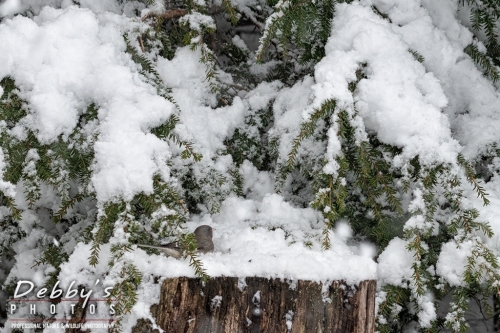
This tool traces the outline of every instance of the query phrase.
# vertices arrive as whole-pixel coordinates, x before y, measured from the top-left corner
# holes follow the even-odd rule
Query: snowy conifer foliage
[[[152,318],[148,308],[158,301],[158,278],[181,276],[260,276],[321,281],[343,280],[354,284],[367,279],[377,279],[377,323],[379,332],[467,330],[466,313],[470,297],[487,298],[500,292],[500,96],[498,90],[500,51],[498,30],[500,3],[488,0],[315,0],[222,0],[170,1],[6,0],[0,4],[0,253],[2,257],[3,301],[14,293],[18,281],[31,280],[37,288],[68,287],[74,283],[94,290],[94,297],[103,297],[107,286],[116,309],[117,331],[129,332],[139,318]],[[215,252],[198,255],[193,230],[203,223],[214,227]],[[180,260],[137,247],[136,243],[161,244],[177,240],[185,256]],[[69,304],[59,302],[55,315],[42,306],[36,315],[21,305],[16,316],[56,319],[71,317]],[[100,302],[96,314],[108,315],[109,304]],[[454,297],[449,307],[438,300],[450,294]]]

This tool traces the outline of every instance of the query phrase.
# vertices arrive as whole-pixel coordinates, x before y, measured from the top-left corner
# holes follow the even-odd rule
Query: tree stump
[[[323,333],[331,332],[348,333],[374,333],[375,311],[375,298],[376,280],[362,281],[358,286],[349,286],[341,281],[334,281],[329,285],[303,280],[288,282],[278,279],[270,279],[259,277],[238,278],[230,277],[219,277],[211,279],[204,284],[197,278],[180,277],[165,279],[161,287],[159,304],[152,305],[151,311],[157,323],[165,332],[202,333]]]

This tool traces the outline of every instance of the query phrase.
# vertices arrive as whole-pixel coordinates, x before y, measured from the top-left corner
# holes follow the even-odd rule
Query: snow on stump
[[[204,284],[197,278],[178,277],[165,279],[161,287],[160,302],[151,307],[151,311],[156,320],[157,325],[167,332],[220,333],[252,333],[256,332],[277,333],[314,333],[339,332],[372,333],[375,329],[375,302],[376,280],[364,280],[356,286],[348,286],[342,281],[334,281],[329,285],[304,280],[288,281],[258,277],[237,278],[233,277],[219,277],[211,279]],[[137,325],[134,332],[142,331]]]

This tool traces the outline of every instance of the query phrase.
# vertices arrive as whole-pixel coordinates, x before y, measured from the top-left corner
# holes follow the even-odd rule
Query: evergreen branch
[[[421,63],[423,63],[425,60],[425,58],[420,54],[416,51],[412,49],[407,50],[412,54],[415,59],[416,60]]]
[[[206,272],[201,261],[199,260],[198,255],[196,251],[198,247],[196,241],[194,234],[186,234],[180,235],[179,240],[180,247],[182,248],[185,258],[189,258],[190,262],[190,265],[195,271],[196,276],[200,277],[203,283],[207,281],[211,278]]]
[[[465,287],[457,287],[453,293],[453,298],[454,302],[451,303],[451,309],[446,318],[446,326],[451,329],[455,332],[464,332],[468,329],[468,325],[465,318],[465,313],[468,308],[468,295],[467,291]]]
[[[500,78],[500,75],[497,68],[491,59],[486,55],[479,51],[476,45],[470,44],[464,49],[464,53],[470,56],[473,61],[480,66],[485,69],[492,81],[495,82]]]
[[[331,221],[327,220],[325,220],[325,224],[323,228],[322,235],[322,249],[325,250],[329,250],[331,247],[330,235],[330,231],[333,227]]]
[[[262,62],[263,56],[267,46],[271,43],[272,39],[277,37],[279,32],[281,34],[281,47],[286,48],[286,43],[295,39],[292,27],[305,23],[303,18],[310,18],[311,16],[303,6],[307,4],[312,4],[311,0],[300,0],[296,1],[290,0],[283,0],[276,7],[277,10],[267,18],[264,30],[261,37],[258,50],[256,52],[257,56],[256,57],[258,63]],[[312,6],[314,8],[320,8],[318,5],[318,7]],[[305,38],[311,38],[309,36]]]
[[[488,39],[488,44],[491,45],[498,45],[498,35],[496,31],[497,30],[495,17],[494,19],[486,9],[481,12],[482,16],[483,28]]]
[[[169,93],[168,89],[165,88],[161,79],[152,62],[144,55],[139,54],[135,48],[130,43],[128,36],[124,34],[124,39],[127,46],[127,52],[131,54],[133,61],[142,66],[144,78],[149,79],[148,74],[153,75],[152,83],[157,89],[159,95],[173,103],[177,111],[180,112],[180,108],[173,98]],[[182,153],[181,157],[185,159],[192,157],[196,162],[201,161],[202,155],[193,151],[192,148],[192,143],[184,141],[174,131],[175,126],[180,120],[178,116],[173,113],[169,118],[166,123],[151,130],[152,133],[163,139],[167,138],[173,141],[180,146],[184,146],[184,150]],[[207,76],[210,74],[212,78],[215,74],[215,72],[210,72]]]
[[[205,79],[208,83],[209,86],[212,93],[217,93],[220,89],[219,85],[216,79],[217,72],[216,65],[216,59],[214,54],[212,50],[210,50],[201,37],[200,35],[197,43],[191,43],[192,48],[196,48],[197,44],[200,46],[201,54],[200,62],[205,64],[206,68],[205,73],[206,78]]]
[[[263,24],[256,19],[255,15],[252,11],[251,9],[246,6],[240,11],[257,27],[260,31],[263,31],[264,29],[264,24]]]
[[[477,192],[477,196],[480,197],[483,201],[483,205],[487,205],[489,204],[489,200],[487,198],[487,194],[485,190],[478,182],[475,176],[475,173],[473,168],[465,158],[462,154],[458,154],[457,160],[459,165],[464,169],[466,176],[467,179],[470,184],[473,185],[474,190]]]
[[[281,0],[275,7],[275,12],[268,17],[260,40],[260,44],[256,53],[257,62],[262,62],[268,45],[273,44],[277,52],[281,52],[281,58],[285,58],[289,49],[294,51],[290,61],[294,63],[299,59],[298,64],[308,66],[312,65],[324,57],[325,53],[324,47],[331,33],[331,23],[334,13],[336,1],[324,0],[313,1],[309,0]]]
[[[226,12],[229,16],[230,20],[233,25],[236,25],[238,21],[238,16],[236,12],[236,11],[232,5],[230,0],[222,0],[222,3],[224,8]]]
[[[40,189],[41,185],[41,180],[38,175],[36,171],[36,164],[39,158],[37,149],[31,148],[26,156],[26,160],[23,167],[22,175],[24,183],[24,191],[25,197],[28,202],[29,208],[34,208],[35,204],[41,197],[41,193]]]
[[[333,113],[336,103],[334,100],[328,100],[323,102],[320,108],[315,110],[311,115],[309,120],[302,123],[299,135],[293,140],[293,144],[292,149],[288,155],[287,165],[289,169],[295,164],[295,160],[298,152],[299,147],[303,140],[312,136],[316,127],[316,124],[319,119],[322,119]]]
[[[99,259],[100,245],[105,243],[110,236],[110,234],[112,231],[114,222],[118,219],[119,214],[124,211],[125,207],[124,201],[123,203],[122,201],[117,203],[110,203],[104,206],[104,212],[100,217],[97,223],[97,229],[95,233],[93,238],[93,242],[91,248],[91,254],[89,258],[89,264],[92,266],[97,266]]]
[[[63,200],[60,207],[58,211],[54,214],[53,219],[55,223],[59,223],[67,213],[68,209],[73,208],[76,203],[80,202],[84,199],[84,195],[83,193],[79,193],[73,197],[66,200]]]
[[[336,180],[330,175],[325,175],[328,179],[328,187],[320,189],[316,194],[315,200],[311,202],[311,207],[320,211],[321,211],[324,219],[324,227],[322,233],[323,240],[322,245],[323,250],[328,250],[331,246],[329,234],[331,229],[333,229],[334,225],[346,208],[345,202],[347,195],[347,189],[339,180],[338,176]]]
[[[406,248],[414,253],[414,260],[412,264],[412,268],[413,272],[412,276],[415,289],[411,290],[416,294],[416,296],[420,296],[424,294],[425,288],[424,288],[426,280],[424,279],[425,273],[422,263],[424,255],[428,252],[424,248],[420,231],[414,229],[410,232],[413,236],[411,241],[408,244]]]
[[[11,213],[12,219],[16,221],[20,221],[21,219],[21,215],[22,211],[18,208],[13,197],[7,196],[4,192],[0,190],[0,202],[8,208]]]
[[[289,6],[290,4],[289,0],[285,0],[281,5],[278,11],[269,16],[266,21],[264,30],[262,36],[260,40],[259,47],[256,53],[257,54],[256,58],[258,63],[262,62],[263,56],[267,46],[275,35],[279,28],[279,20],[285,17],[283,10]]]
[[[481,11],[479,8],[475,8],[471,10],[471,14],[470,19],[472,28],[477,31],[481,30],[482,26],[482,18]]]
[[[394,331],[390,328],[391,323],[400,323],[402,319],[398,317],[400,312],[410,300],[411,296],[411,293],[409,289],[398,286],[388,285],[382,287],[382,293],[384,294],[384,298],[383,302],[379,306],[379,312],[380,316],[377,316],[377,329],[382,333],[390,333]],[[384,321],[381,320],[383,317]]]
[[[172,114],[167,121],[163,124],[151,130],[151,133],[155,134],[158,138],[163,139],[170,139],[180,147],[184,147],[184,149],[180,156],[184,159],[192,157],[196,163],[202,159],[202,154],[194,152],[192,147],[192,143],[182,140],[178,134],[174,132],[175,127],[180,120],[178,116],[174,114]]]
[[[137,303],[138,295],[136,290],[142,281],[142,274],[135,265],[128,263],[121,268],[119,275],[121,281],[114,285],[107,302],[109,304],[114,303],[115,307],[116,315],[113,328],[113,332],[122,332],[122,322],[125,315],[130,313],[133,306]]]

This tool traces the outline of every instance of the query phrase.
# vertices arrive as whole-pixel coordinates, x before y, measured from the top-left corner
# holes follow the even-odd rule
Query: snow
[[[467,258],[470,253],[472,246],[471,242],[459,246],[453,241],[443,244],[436,268],[436,273],[443,277],[451,286],[464,286],[463,276],[467,262]]]
[[[381,5],[394,23],[393,29],[411,49],[415,50],[426,59],[422,65],[438,79],[449,104],[443,109],[449,117],[454,136],[464,147],[463,152],[470,157],[474,157],[483,152],[486,146],[498,140],[498,135],[500,127],[500,96],[498,92],[467,55],[462,50],[474,40],[472,34],[456,17],[457,3],[453,1],[413,0],[409,1],[372,1],[375,6]]]
[[[500,97],[497,89],[462,50],[472,42],[483,50],[485,45],[473,35],[459,16],[456,0],[366,0],[338,4],[323,58],[310,73],[290,87],[279,81],[264,82],[240,92],[230,103],[223,104],[206,79],[207,64],[200,62],[202,51],[188,46],[178,47],[173,58],[154,57],[153,63],[161,80],[180,108],[157,94],[157,88],[146,82],[127,52],[123,35],[146,31],[150,27],[134,17],[135,13],[162,12],[165,8],[160,0],[147,8],[142,2],[94,1],[81,0],[78,7],[69,0],[18,1],[6,0],[0,6],[0,64],[0,79],[9,76],[14,79],[22,97],[28,103],[27,116],[11,129],[1,122],[1,130],[22,141],[31,130],[42,144],[49,144],[59,139],[67,140],[90,104],[96,103],[99,118],[85,127],[85,135],[96,138],[90,190],[95,191],[97,207],[121,199],[128,201],[139,193],[152,194],[154,174],[179,186],[171,171],[190,168],[195,176],[205,175],[214,170],[224,176],[236,170],[242,177],[243,198],[226,191],[218,212],[201,207],[199,214],[189,216],[185,231],[192,231],[202,223],[214,227],[215,252],[199,255],[209,276],[236,276],[240,290],[246,288],[245,277],[252,276],[286,279],[292,288],[299,279],[321,282],[341,279],[352,285],[368,279],[376,279],[379,287],[391,285],[407,288],[412,280],[414,255],[408,248],[408,240],[395,237],[374,261],[378,250],[371,242],[356,240],[346,220],[340,220],[329,234],[331,249],[321,249],[324,223],[321,212],[289,201],[291,193],[275,193],[276,175],[259,169],[246,159],[236,167],[230,155],[221,153],[226,149],[226,140],[253,114],[272,106],[272,119],[268,140],[277,140],[278,163],[284,163],[303,122],[326,101],[335,99],[336,107],[323,141],[313,137],[304,141],[298,152],[298,159],[308,162],[327,158],[322,171],[335,176],[339,167],[335,158],[343,154],[335,121],[339,111],[347,111],[355,125],[357,143],[365,142],[372,133],[384,143],[400,147],[403,151],[393,162],[393,168],[403,168],[416,155],[424,166],[455,165],[458,152],[474,159],[487,151],[488,145],[500,141]],[[39,203],[46,212],[30,210],[23,194],[27,184],[12,184],[0,179],[0,191],[13,198],[23,213],[18,229],[27,234],[26,239],[12,245],[18,256],[9,278],[24,278],[42,287],[53,269],[47,265],[32,265],[40,257],[38,244],[54,244],[70,255],[68,262],[62,264],[59,276],[63,289],[75,284],[99,285],[94,296],[102,297],[104,288],[121,281],[118,273],[125,264],[134,264],[143,273],[143,282],[138,288],[138,300],[124,324],[129,329],[138,318],[150,318],[149,307],[158,301],[158,277],[196,276],[188,260],[148,254],[142,249],[135,247],[110,268],[107,263],[111,258],[110,244],[101,245],[99,265],[88,266],[92,246],[70,236],[92,226],[91,218],[97,212],[95,202],[85,201],[71,208],[89,217],[87,224],[75,226],[60,240],[52,237],[59,226],[49,225],[49,208],[55,210],[60,204],[54,189],[44,185]],[[425,268],[451,286],[464,286],[464,269],[474,243],[451,240],[442,245],[436,267]],[[500,179],[497,173],[485,187],[490,196],[491,205],[484,207],[471,188],[464,191],[465,205],[479,209],[482,220],[489,221],[496,235],[490,239],[480,233],[476,236],[495,251],[500,251]],[[179,148],[153,135],[150,130],[162,124],[174,113],[181,120],[174,131],[182,140],[193,143],[193,150],[203,155],[201,162],[179,159]],[[422,190],[413,188],[405,209],[414,215],[406,221],[404,230],[439,231],[439,223],[426,221],[421,213],[425,211]],[[425,293],[413,299],[421,310],[417,313],[421,327],[429,327],[436,316],[433,293]],[[217,28],[212,17],[195,12],[179,19],[195,31]],[[252,74],[263,77],[276,62],[258,65],[249,61]],[[34,174],[38,154],[34,148],[27,156],[24,172]],[[119,243],[128,237],[118,222],[111,242]],[[237,35],[229,40],[244,52],[250,52],[244,40]],[[359,68],[365,76],[358,82],[354,93],[347,88],[355,80]],[[7,168],[4,150],[0,149],[0,177]],[[232,76],[221,71],[217,75],[221,82],[232,84]],[[62,301],[57,307],[60,319],[70,310]],[[257,2],[236,1],[237,7],[247,10]],[[152,217],[161,218],[173,212],[164,207]],[[96,316],[107,314],[107,306],[99,303]],[[424,56],[423,64],[415,60],[410,49]],[[376,14],[371,6],[388,15],[390,22]],[[283,14],[277,11],[267,20],[268,24]],[[292,311],[285,316],[291,330]],[[3,220],[10,214],[2,208],[0,215]],[[248,135],[257,134],[254,127],[248,127]],[[220,307],[221,295],[211,301]],[[30,11],[29,17],[14,14]],[[385,296],[381,291],[377,300],[382,302]],[[497,157],[492,163],[500,167]]]
[[[0,190],[7,196],[14,198],[16,194],[16,192],[15,185],[9,182],[3,180],[3,174],[4,176],[6,166],[5,161],[5,157],[2,149],[0,147]]]
[[[20,12],[22,7],[21,8],[21,4],[19,0],[5,0],[0,6],[0,17],[7,16],[9,16]]]
[[[248,47],[245,42],[240,36],[236,35],[232,38],[232,41],[234,45],[235,45],[239,48],[244,51],[248,51]]]
[[[205,158],[206,163],[215,156],[216,151],[224,148],[223,140],[235,130],[236,126],[242,122],[244,115],[244,105],[240,97],[235,98],[232,105],[215,109],[211,108],[218,103],[213,95],[209,94],[210,88],[205,76],[206,66],[199,61],[201,54],[200,49],[193,51],[188,47],[182,47],[177,49],[175,57],[171,60],[160,58],[158,62],[158,72],[167,87],[172,89],[172,94],[182,111],[180,117],[184,126],[179,126],[179,133],[188,141],[194,140],[197,144],[194,146],[196,151],[202,154]]]
[[[262,197],[265,195],[274,191],[274,180],[272,175],[268,172],[259,172],[257,168],[253,164],[247,160],[245,160],[240,167],[240,171],[244,178],[243,191],[248,198],[253,199]]]
[[[311,94],[311,88],[314,83],[314,78],[307,76],[290,88],[285,88],[281,89],[273,104],[273,109],[275,121],[275,125],[270,131],[270,137],[279,139],[279,147],[278,149],[280,158],[287,156],[291,150],[293,139],[299,134],[299,130],[302,120],[302,112],[307,106],[310,100]],[[306,151],[312,150],[313,154],[317,149],[306,149],[309,147],[302,149]],[[315,156],[309,156],[311,159]],[[283,163],[283,160],[278,161]]]
[[[80,7],[90,9],[96,13],[104,13],[109,12],[117,14],[124,14],[130,17],[135,16],[134,10],[143,10],[145,7],[144,3],[137,1],[132,1],[120,2],[113,0],[102,0],[98,1],[86,0],[79,0],[78,2],[71,0],[39,0],[35,1],[29,0],[5,0],[0,6],[0,17],[12,17],[13,15],[28,12],[37,15],[47,6],[57,8],[67,8],[78,3]]]
[[[96,135],[92,185],[98,204],[119,199],[130,200],[137,192],[151,193],[153,174],[169,175],[168,162],[177,151],[166,142],[149,133],[150,129],[162,124],[176,111],[173,104],[157,95],[155,88],[144,82],[129,55],[124,52],[126,46],[122,35],[134,29],[142,29],[141,23],[114,13],[119,10],[108,1],[99,5],[82,2],[82,8],[72,6],[61,9],[45,7],[32,19],[20,16],[4,20],[0,26],[0,39],[5,51],[0,54],[0,77],[10,76],[16,81],[21,95],[30,105],[27,116],[11,132],[21,138],[30,129],[40,142],[48,144],[61,137],[67,139],[90,103],[95,103],[98,108],[98,121],[88,126],[89,135]],[[186,227],[191,231],[201,224],[210,224],[216,229],[214,237],[215,252],[199,256],[209,276],[261,276],[293,280],[306,279],[320,282],[335,279],[354,284],[362,280],[376,278],[376,265],[372,258],[375,253],[367,247],[362,251],[355,246],[346,244],[352,235],[348,226],[344,224],[330,234],[332,249],[325,251],[320,249],[322,226],[320,214],[312,209],[295,208],[280,195],[274,193],[274,179],[270,173],[259,171],[247,160],[240,166],[247,200],[232,196],[223,201],[219,214],[192,216]],[[263,83],[241,98],[235,97],[231,105],[215,108],[217,102],[205,78],[205,65],[199,62],[201,52],[187,47],[179,47],[173,59],[158,58],[156,64],[158,72],[166,87],[172,89],[172,95],[182,111],[179,115],[181,122],[176,130],[183,140],[194,142],[194,150],[204,155],[199,171],[208,166],[225,173],[233,163],[230,157],[217,156],[217,152],[225,147],[223,142],[243,121],[246,110],[258,111],[274,100],[275,110],[280,119],[273,134],[291,138],[294,133],[286,133],[301,122],[300,111],[306,105],[313,80],[310,76],[295,88],[283,88],[280,82]],[[63,264],[59,275],[62,288],[68,288],[72,282],[90,285],[99,280],[102,287],[92,297],[102,297],[102,289],[119,281],[116,274],[125,263],[133,263],[144,274],[144,281],[138,290],[139,298],[128,321],[149,316],[149,306],[156,301],[154,277],[195,276],[189,262],[158,255],[150,255],[138,248],[127,254],[110,270],[107,264],[110,258],[109,244],[101,246],[99,265],[93,267],[88,264],[92,245],[63,238],[63,248],[71,254],[68,262]],[[41,239],[52,244],[60,244],[37,227],[41,222],[36,214],[28,210],[23,213],[21,228],[30,235],[27,241],[14,248],[24,259],[16,262],[10,275],[36,281],[37,285],[44,284],[50,266],[43,265],[30,269],[37,257],[36,242]],[[191,25],[213,25],[204,17],[192,15],[184,18]],[[69,305],[59,304],[58,311],[59,318],[70,310]],[[103,304],[98,304],[96,317],[108,311]],[[24,209],[29,209],[21,194],[17,200]],[[54,193],[44,192],[42,200],[53,197]],[[34,149],[30,161],[33,165],[38,155]],[[2,190],[9,190],[9,184],[2,183]],[[16,195],[12,186],[7,194]],[[241,41],[235,39],[235,43],[242,47]]]
[[[196,13],[184,15],[179,21],[182,23],[187,24],[188,24],[190,28],[196,31],[201,32],[205,29],[214,29],[216,28],[215,23],[212,17],[211,16],[200,14],[202,13],[194,12]]]
[[[345,225],[330,235],[332,246],[331,250],[323,251],[316,243],[311,249],[304,245],[304,241],[320,237],[322,229],[318,228],[318,213],[310,209],[302,210],[293,208],[278,195],[266,196],[262,201],[244,200],[230,197],[223,205],[220,213],[211,217],[207,215],[186,224],[188,231],[192,231],[201,224],[208,224],[214,227],[214,253],[199,254],[204,268],[210,276],[239,276],[238,286],[242,291],[246,285],[244,277],[251,276],[286,279],[290,284],[290,289],[300,279],[324,282],[334,280],[343,280],[350,284],[355,284],[363,280],[376,278],[377,267],[371,256],[355,255],[356,247],[344,243],[351,234]],[[134,264],[143,274],[143,281],[138,291],[138,300],[123,326],[132,327],[138,318],[151,318],[149,307],[159,301],[158,289],[164,278],[181,276],[196,277],[187,260],[179,260],[163,255],[149,255],[140,248],[134,247],[133,251],[125,253],[122,262]],[[109,244],[101,246],[100,261],[96,267],[88,266],[88,258],[91,253],[91,244],[78,243],[68,262],[63,264],[60,276],[62,290],[67,290],[72,282],[94,285],[98,279],[99,284],[93,288],[92,298],[102,298],[104,289],[115,284],[120,279],[112,272],[119,272],[121,265],[114,266],[110,274],[107,264],[111,256]],[[97,302],[97,311],[92,317],[100,318],[109,316],[109,308],[102,302]],[[68,302],[61,302],[58,306],[58,318],[62,318],[64,312],[68,313],[70,309]],[[14,269],[24,272],[27,280],[33,279],[32,271],[18,263]],[[223,296],[216,296],[212,301],[213,306],[219,306]],[[260,301],[260,294],[255,294],[252,299],[257,306]],[[30,257],[27,256],[24,265],[31,264]],[[155,281],[155,277],[161,277],[160,281]]]
[[[413,272],[411,266],[413,262],[413,254],[407,248],[408,242],[397,237],[392,239],[388,245],[378,258],[377,276],[382,285],[389,284],[404,287],[406,287],[407,282],[411,281]]]
[[[235,197],[229,198],[223,203],[220,213],[211,217],[207,215],[185,224],[191,232],[200,224],[208,224],[215,228],[213,240],[215,245],[215,252],[199,255],[209,276],[234,276],[238,277],[255,276],[297,280],[302,279],[320,282],[334,279],[343,280],[351,284],[364,280],[375,278],[376,266],[371,256],[355,255],[357,249],[346,244],[348,233],[345,225],[331,234],[332,248],[323,252],[316,240],[321,236],[322,229],[318,221],[318,213],[311,209],[297,209],[284,202],[281,196],[274,194],[265,197],[262,201],[246,200]],[[165,277],[187,276],[194,277],[194,272],[187,261],[179,260],[161,255],[148,256],[140,247],[125,255],[125,259],[135,264],[143,274]],[[90,256],[90,245],[81,248],[82,257]],[[314,245],[309,249],[305,243],[310,240]],[[81,267],[67,268],[67,270],[84,269]],[[100,260],[107,262],[105,254]],[[77,278],[74,274],[71,278]]]
[[[368,7],[356,3],[352,5],[343,4],[337,5],[337,13],[332,25],[332,35],[325,46],[326,55],[317,65],[315,71],[316,84],[312,88],[315,98],[311,108],[319,108],[322,103],[330,98],[336,100],[338,109],[352,112],[356,107],[363,121],[358,121],[361,130],[375,131],[381,141],[403,148],[402,158],[410,159],[418,155],[421,162],[427,164],[454,162],[460,147],[451,135],[449,120],[440,110],[449,103],[436,77],[431,73],[427,73],[423,65],[416,61],[408,50],[408,45],[402,41],[400,36],[394,33],[390,23],[378,16]],[[368,79],[358,82],[356,97],[348,90],[348,83],[356,80],[356,71],[362,64],[366,64],[365,72]],[[362,134],[359,140],[366,141]]]
[[[419,324],[423,327],[431,327],[433,322],[433,321],[437,319],[436,308],[434,302],[434,298],[431,293],[427,293],[427,294],[420,296],[417,301],[420,310],[418,314],[417,313],[419,320]]]
[[[164,162],[170,155],[168,144],[148,132],[152,128],[165,122],[175,109],[173,104],[157,95],[154,89],[142,82],[129,57],[124,53],[125,43],[122,36],[131,20],[109,13],[99,17],[89,10],[72,7],[62,10],[46,7],[34,21],[21,16],[6,21],[0,28],[0,39],[5,48],[0,57],[0,61],[5,64],[0,70],[0,77],[12,76],[19,85],[22,95],[30,104],[32,109],[23,122],[24,130],[31,129],[42,143],[49,143],[60,136],[67,137],[74,129],[79,117],[90,103],[95,102],[99,108],[99,137],[95,145],[96,158],[94,168],[93,185],[99,200],[104,201],[119,197],[130,199],[137,193],[142,191],[148,193],[152,191],[152,175],[167,168]]]

